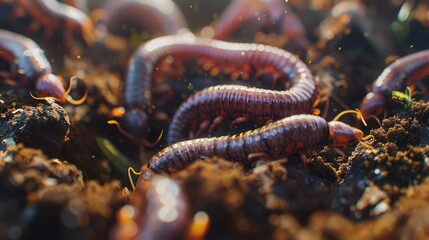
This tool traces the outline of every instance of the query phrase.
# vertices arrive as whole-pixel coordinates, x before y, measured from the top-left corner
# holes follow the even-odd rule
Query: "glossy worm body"
[[[227,8],[213,25],[214,33],[213,39],[223,39],[228,37],[239,28],[242,23],[246,23],[252,21],[263,23],[267,25],[272,25],[273,29],[277,24],[280,29],[280,33],[284,33],[285,35],[296,36],[305,35],[305,31],[303,26],[299,19],[294,14],[292,10],[281,0],[270,0],[266,1],[256,0],[234,0]]]
[[[392,91],[404,92],[407,86],[414,84],[429,75],[429,50],[424,50],[398,59],[386,68],[372,85],[372,92],[368,93],[361,103],[360,110],[364,117],[373,115],[378,116],[383,112],[385,107],[388,105],[392,95]]]
[[[153,33],[162,33],[168,35],[177,34],[180,30],[188,28],[185,18],[177,5],[172,0],[159,0],[155,1],[145,0],[129,0],[121,1],[113,0],[108,3],[106,7],[106,13],[105,22],[108,32],[117,35],[123,35],[128,36],[131,29],[137,34],[146,31]],[[129,33],[125,35],[125,31]]]
[[[232,114],[239,110],[247,116],[259,116],[256,118],[271,119],[277,115],[273,111],[284,110],[288,115],[310,111],[316,94],[315,86],[311,72],[301,60],[292,54],[279,48],[258,44],[233,43],[196,37],[191,34],[182,35],[162,37],[148,42],[139,48],[132,59],[128,71],[125,92],[125,106],[127,110],[124,121],[135,131],[142,132],[146,127],[147,116],[144,110],[151,104],[151,96],[150,92],[154,70],[159,62],[168,56],[172,56],[175,60],[204,59],[216,61],[220,64],[238,66],[249,65],[255,69],[262,69],[271,67],[284,78],[291,82],[291,89],[284,91],[278,91],[244,87],[236,87],[241,90],[233,95],[229,86],[223,88],[232,94],[220,95],[213,99],[223,100],[210,108],[217,109],[213,114],[219,113],[226,114],[226,109]],[[267,111],[261,110],[260,106],[271,108]],[[213,103],[211,99],[207,99],[209,104]],[[273,103],[279,99],[282,103]],[[272,103],[278,107],[269,107]],[[226,108],[228,103],[232,108]]]
[[[87,44],[91,44],[93,40],[93,36],[94,32],[92,22],[86,14],[78,9],[68,5],[59,2],[55,0],[16,0],[12,5],[18,13],[23,11],[42,27],[46,37],[50,38],[56,32],[63,32],[64,42],[68,44],[74,41],[76,37],[82,38]]]
[[[283,0],[233,0],[230,4],[218,19],[212,26],[214,32],[213,39],[226,39],[239,30],[242,25],[255,22],[262,27],[266,27],[271,29],[281,35],[285,36],[290,40],[296,40],[300,43],[301,47],[307,46],[309,43],[306,37],[305,29],[300,19],[295,15],[290,7]]]
[[[140,178],[148,178],[155,174],[165,173],[170,174],[184,169],[200,157],[210,157],[217,156],[232,161],[236,161],[244,163],[249,162],[250,156],[257,154],[265,154],[277,158],[294,153],[299,150],[325,144],[336,147],[355,145],[363,136],[363,132],[342,122],[334,121],[328,122],[323,118],[316,116],[303,114],[284,118],[275,122],[266,125],[258,129],[243,132],[237,135],[195,139],[176,143],[162,150],[152,157]]]
[[[78,9],[84,12],[88,12],[88,7],[87,0],[62,0],[61,2],[68,5]]]
[[[172,144],[184,140],[188,138],[187,133],[190,131],[195,131],[198,126],[198,121],[202,119],[210,119],[228,116],[236,119],[243,118],[250,120],[260,125],[272,120],[277,120],[289,116],[302,113],[309,113],[312,107],[313,101],[308,92],[295,90],[296,91],[280,91],[246,87],[235,85],[221,85],[210,87],[196,93],[185,101],[176,112],[170,125],[167,140],[168,144]],[[312,86],[308,86],[307,90]]]
[[[38,96],[43,97],[53,97],[64,102],[65,90],[59,79],[51,73],[52,69],[50,64],[43,52],[37,44],[30,39],[21,35],[4,30],[0,30],[0,58],[10,64],[10,69],[5,70],[1,70],[0,74],[1,82],[8,85],[20,87],[25,87],[30,89],[34,89]]]

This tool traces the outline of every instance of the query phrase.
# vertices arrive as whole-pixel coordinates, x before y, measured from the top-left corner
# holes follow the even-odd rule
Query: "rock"
[[[3,143],[0,150],[5,151],[8,142],[10,143],[12,138],[17,143],[24,143],[26,146],[40,149],[46,154],[53,157],[59,156],[70,126],[70,120],[65,110],[59,105],[54,102],[46,101],[38,101],[20,96],[26,96],[26,94],[19,94],[11,91],[0,93],[0,98],[2,101],[2,110],[0,114],[0,139]]]

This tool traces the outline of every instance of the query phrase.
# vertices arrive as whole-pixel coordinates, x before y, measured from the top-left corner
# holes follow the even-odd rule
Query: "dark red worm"
[[[88,7],[87,0],[62,0],[61,2],[68,5],[83,11],[86,12],[88,11]]]
[[[285,78],[292,82],[290,90],[284,91],[277,91],[254,88],[239,87],[247,94],[229,95],[224,95],[220,107],[226,110],[225,103],[234,106],[231,111],[247,108],[246,116],[260,116],[266,114],[263,118],[271,118],[276,115],[273,110],[281,109],[293,114],[307,112],[311,110],[316,94],[314,81],[311,73],[307,67],[299,58],[287,51],[274,47],[258,44],[234,43],[195,37],[191,34],[161,37],[150,41],[140,47],[135,53],[129,66],[125,89],[124,100],[126,109],[125,122],[134,133],[141,133],[146,130],[148,117],[146,111],[151,105],[151,95],[150,91],[154,73],[158,63],[170,56],[179,61],[183,61],[191,59],[202,59],[213,60],[221,64],[239,67],[245,65],[249,65],[255,69],[263,69],[267,67],[272,67]],[[277,107],[270,107],[277,99],[287,106]],[[268,107],[268,111],[262,110],[259,106]],[[276,95],[280,97],[272,97]]]
[[[360,109],[364,117],[371,116],[371,115],[378,116],[381,114],[388,105],[392,98],[392,91],[404,92],[407,86],[414,84],[429,75],[429,50],[424,50],[398,59],[383,70],[381,74],[373,84],[372,87],[372,92],[369,92],[363,100],[361,104]]]
[[[280,34],[287,37],[290,40],[297,40],[301,43],[302,47],[307,46],[309,43],[306,37],[305,29],[302,23],[289,6],[282,0],[233,0],[216,22],[212,25],[214,33],[213,38],[216,39],[226,39],[239,30],[241,26],[254,22],[258,23],[258,25],[268,27],[275,30]]]
[[[127,0],[123,1],[111,0],[106,7],[106,16],[104,21],[108,32],[109,32],[115,35],[124,35],[128,36],[131,29],[133,29],[137,35],[146,30],[147,31],[153,33],[160,33],[168,35],[176,34],[181,30],[186,30],[188,27],[185,19],[179,7],[172,0],[159,0],[155,1],[145,0]]]
[[[43,52],[37,44],[27,37],[11,32],[4,30],[0,30],[0,59],[9,64],[10,68],[6,70],[2,69],[0,73],[0,81],[4,84],[20,87],[24,87],[35,90],[36,94],[40,97],[53,97],[61,101],[65,101],[65,90],[59,79],[51,73],[52,69],[50,64]]]
[[[196,93],[186,100],[179,108],[176,112],[170,125],[168,133],[167,141],[169,145],[181,141],[188,139],[187,132],[197,130],[198,122],[201,123],[201,119],[212,119],[218,117],[224,117],[243,118],[250,120],[260,125],[272,120],[277,120],[289,116],[302,113],[308,113],[311,111],[313,102],[312,97],[309,92],[291,91],[282,91],[253,88],[235,85],[221,85],[210,87]],[[303,88],[311,89],[312,86],[308,86],[302,85]]]
[[[234,161],[248,164],[250,156],[260,154],[265,154],[277,158],[295,153],[299,150],[325,144],[335,147],[351,146],[357,143],[363,138],[363,132],[344,123],[336,121],[329,122],[318,116],[301,114],[288,117],[266,125],[258,129],[243,132],[237,135],[195,139],[176,143],[162,150],[152,157],[140,178],[146,179],[150,177],[154,174],[166,173],[171,174],[184,169],[189,165],[199,158],[217,156],[230,161]]]
[[[166,177],[158,176],[149,181],[138,182],[129,204],[121,208],[117,214],[118,218],[117,220],[118,226],[114,229],[112,239],[124,240],[127,239],[185,239],[187,234],[188,229],[191,223],[191,211],[188,199],[178,183],[175,181]]]
[[[92,22],[86,14],[78,9],[68,5],[59,2],[55,0],[17,0],[11,3],[18,17],[24,13],[25,15],[30,17],[43,28],[44,33],[46,38],[51,38],[55,32],[59,32],[63,34],[64,41],[68,44],[74,41],[76,37],[82,38],[87,44],[91,44],[94,39],[94,30]]]

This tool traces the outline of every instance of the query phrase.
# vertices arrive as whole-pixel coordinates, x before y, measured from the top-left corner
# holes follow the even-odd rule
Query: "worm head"
[[[65,90],[61,82],[58,77],[53,74],[47,73],[49,74],[44,74],[39,77],[36,81],[35,86],[35,90],[38,97],[51,97],[59,101],[60,102],[64,103],[66,100],[65,96],[66,96]]]
[[[140,109],[130,109],[126,111],[126,112],[123,119],[125,130],[135,139],[140,139],[145,131],[146,131],[148,127],[148,123],[149,119],[147,113]]]
[[[366,95],[366,96],[363,100],[360,106],[360,110],[365,119],[366,118],[371,115],[376,116],[380,116],[384,110],[384,107],[386,103],[386,98],[381,94],[371,92]]]
[[[363,132],[360,130],[342,122],[336,121],[332,121],[330,122],[329,123],[329,137],[328,141],[330,146],[337,147],[351,146],[358,143],[363,137]]]

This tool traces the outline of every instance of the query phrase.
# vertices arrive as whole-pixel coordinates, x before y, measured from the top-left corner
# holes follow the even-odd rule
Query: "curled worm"
[[[19,87],[25,87],[30,89],[34,89],[39,97],[53,97],[61,101],[65,101],[65,90],[59,79],[51,73],[52,69],[50,64],[43,52],[37,44],[27,37],[11,32],[4,30],[0,30],[0,58],[9,64],[9,69],[5,70],[0,70],[0,81],[4,84]]]
[[[265,42],[281,47],[285,47],[291,51],[306,52],[309,45],[305,28],[301,21],[285,1],[279,0],[233,0],[216,21],[208,27],[203,28],[201,32],[203,36],[211,37],[214,39],[230,39],[240,33],[239,38],[246,39],[246,33],[240,32],[241,29],[245,29],[249,26],[258,28],[255,31],[266,31],[270,33],[274,33],[276,37],[274,38],[257,33],[250,33],[248,40],[253,40]]]
[[[363,135],[362,131],[341,122],[335,121],[328,122],[319,116],[301,114],[288,117],[266,125],[258,129],[243,132],[237,135],[195,139],[176,143],[162,150],[152,157],[140,178],[148,178],[155,174],[165,173],[171,174],[184,169],[200,157],[210,157],[217,156],[230,161],[234,161],[244,163],[249,162],[250,156],[257,154],[265,154],[276,158],[292,154],[299,150],[325,144],[335,147],[350,146],[355,144],[362,139]]]
[[[221,85],[210,87],[196,93],[189,98],[179,107],[174,116],[169,128],[167,142],[171,144],[188,139],[186,134],[190,131],[195,131],[201,119],[212,119],[218,117],[222,118],[226,116],[236,118],[244,118],[247,120],[251,120],[257,124],[261,125],[272,120],[277,120],[289,116],[302,113],[309,113],[312,107],[312,96],[306,91],[301,92],[297,89],[294,91],[281,91],[246,87],[235,85]],[[308,86],[304,85],[303,88],[307,87],[311,89],[312,86]]]
[[[84,40],[87,44],[91,44],[93,41],[93,36],[94,32],[92,22],[86,14],[78,9],[68,5],[59,2],[55,0],[17,0],[12,3],[18,15],[23,12],[30,17],[43,28],[45,37],[50,38],[57,32],[63,33],[63,41],[68,44],[74,41],[77,36]]]
[[[88,12],[88,7],[87,0],[62,0],[61,2],[68,5],[83,11],[86,12]]]
[[[159,0],[155,1],[145,0],[129,0],[121,1],[113,0],[108,3],[106,7],[106,15],[104,21],[108,32],[117,35],[123,35],[128,36],[131,30],[138,34],[144,31],[148,31],[154,33],[161,33],[169,35],[177,34],[180,30],[188,28],[186,21],[179,7],[172,0]]]
[[[217,21],[212,24],[214,39],[225,39],[229,37],[241,27],[242,25],[254,22],[258,23],[258,25],[270,28],[291,40],[298,40],[300,47],[306,47],[309,43],[307,39],[305,29],[300,19],[295,15],[290,7],[283,0],[233,0]]]
[[[414,84],[429,75],[429,50],[424,50],[398,59],[383,70],[381,74],[372,85],[372,91],[367,94],[360,106],[360,110],[365,118],[372,115],[379,116],[389,104],[392,96],[392,91],[404,92],[407,86]]]
[[[203,59],[214,61],[220,65],[230,65],[239,68],[244,65],[249,65],[255,69],[262,69],[270,67],[277,73],[291,82],[291,88],[286,91],[278,91],[241,87],[240,89],[248,91],[245,95],[239,91],[235,98],[230,98],[224,103],[236,106],[229,109],[233,115],[234,111],[245,108],[249,108],[245,114],[251,116],[255,114],[263,118],[272,119],[275,115],[276,107],[270,107],[269,111],[261,110],[260,106],[266,107],[273,104],[276,99],[287,105],[277,107],[295,115],[299,111],[306,112],[310,111],[317,93],[312,75],[308,68],[299,58],[284,50],[266,45],[256,44],[234,43],[195,37],[191,34],[179,35],[162,37],[150,41],[138,48],[131,60],[126,81],[124,100],[126,109],[125,122],[134,133],[140,133],[146,129],[148,117],[145,111],[151,104],[151,95],[150,91],[154,73],[158,63],[170,56],[179,61],[184,61],[192,59]],[[293,110],[296,106],[287,104],[299,104],[298,111]],[[227,99],[228,95],[224,95],[222,101]],[[225,104],[220,103],[225,111]],[[215,113],[224,113],[222,110]],[[272,97],[276,94],[280,97]],[[268,116],[260,116],[266,114]]]

